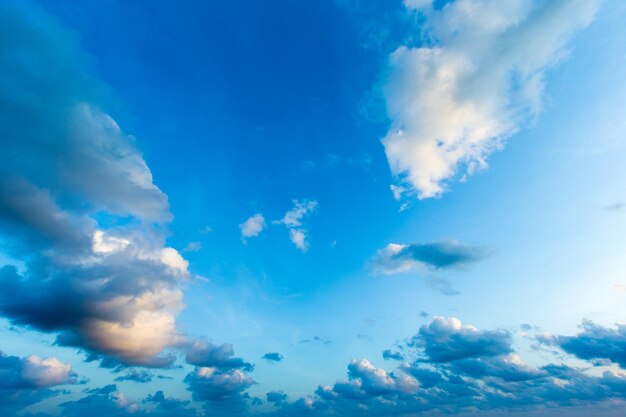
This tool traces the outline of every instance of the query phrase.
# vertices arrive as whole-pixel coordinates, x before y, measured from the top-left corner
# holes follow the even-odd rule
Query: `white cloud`
[[[183,252],[197,252],[201,250],[202,248],[202,243],[198,241],[191,241],[193,242],[189,242],[182,251]]]
[[[318,204],[317,201],[311,200],[293,200],[294,207],[291,211],[286,212],[283,218],[280,222],[289,228],[299,227],[302,226],[301,220],[306,216],[314,212]]]
[[[45,388],[63,384],[71,384],[76,383],[76,377],[72,370],[71,365],[62,362],[58,359],[53,357],[43,358],[35,355],[31,355],[23,360],[22,377],[38,388]]]
[[[284,217],[280,220],[273,222],[276,224],[284,224],[289,230],[290,239],[298,249],[304,252],[308,251],[309,247],[307,240],[306,231],[303,227],[302,220],[307,216],[314,212],[318,206],[318,202],[313,200],[293,200],[294,208],[285,213]]]
[[[457,0],[438,10],[431,7],[431,2],[420,0],[405,0],[406,7],[424,15],[424,47],[401,46],[391,55],[389,77],[384,88],[388,111],[392,124],[383,142],[391,170],[401,183],[412,188],[420,199],[440,196],[446,189],[446,182],[459,173],[463,178],[487,166],[486,158],[495,150],[502,147],[506,139],[518,131],[526,119],[540,111],[546,71],[564,56],[566,44],[575,32],[591,23],[601,0],[557,0],[542,2],[530,0]],[[396,188],[393,196],[397,198],[404,190]]]
[[[308,245],[306,241],[306,236],[302,230],[298,229],[290,229],[290,239],[294,244],[297,248],[305,252],[308,250]]]
[[[101,230],[96,230],[93,234],[93,239],[92,250],[96,253],[108,253],[117,252],[127,247],[131,243],[127,239],[111,236],[107,234]]]
[[[266,227],[266,222],[264,216],[261,214],[255,214],[249,218],[243,223],[239,225],[241,232],[242,239],[243,238],[257,237]]]

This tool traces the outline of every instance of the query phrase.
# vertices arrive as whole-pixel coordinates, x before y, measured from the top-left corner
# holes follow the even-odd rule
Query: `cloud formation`
[[[249,372],[253,370],[254,366],[240,358],[234,357],[233,345],[226,343],[218,346],[208,342],[198,340],[187,343],[186,352],[186,363],[200,367],[220,368],[220,370],[229,370],[240,369],[244,371]]]
[[[587,320],[582,323],[583,331],[574,336],[561,336],[549,337],[546,341],[554,345],[558,346],[566,352],[584,360],[590,360],[600,364],[604,362],[611,362],[617,364],[626,370],[626,325],[622,324],[617,324],[614,329],[604,327]]]
[[[382,355],[383,359],[388,360],[404,361],[404,357],[400,352],[396,351],[393,351],[389,349],[387,349],[383,351]]]
[[[34,355],[23,358],[12,356],[8,356],[0,351],[0,411],[5,415],[11,415],[16,411],[57,394],[52,388],[57,386],[78,383],[77,375],[72,371],[71,365],[62,362],[55,357],[44,358]]]
[[[505,331],[480,331],[471,325],[463,325],[459,319],[453,317],[449,318],[435,317],[430,324],[421,326],[418,334],[411,342],[416,346],[422,347],[429,361],[437,363],[479,357],[483,358],[504,355],[512,352],[511,335]]]
[[[377,252],[371,261],[374,272],[388,275],[416,270],[424,272],[430,269],[445,269],[459,267],[485,258],[489,253],[485,248],[477,247],[452,240],[440,241],[422,244],[398,244],[392,243]]]
[[[282,391],[271,391],[266,394],[266,399],[267,401],[276,405],[280,404],[287,400],[288,398],[287,394],[286,394]]]
[[[431,1],[405,1],[406,8],[423,18],[422,41],[419,47],[401,46],[391,54],[388,77],[384,86],[387,108],[392,124],[382,141],[392,173],[400,182],[393,192],[398,200],[403,193],[416,194],[420,199],[436,197],[446,191],[446,183],[458,174],[462,179],[487,166],[487,158],[493,151],[502,147],[506,139],[516,133],[527,119],[541,110],[546,72],[564,57],[567,43],[577,31],[591,23],[601,0],[559,0],[544,2],[529,0],[498,1],[494,0],[456,0],[436,8]]]
[[[94,104],[97,97],[95,83],[83,72],[82,55],[72,36],[39,12],[16,3],[4,3],[0,9],[0,42],[5,52],[0,59],[0,110],[5,116],[0,123],[0,135],[7,159],[0,169],[0,234],[3,244],[1,251],[25,262],[24,273],[9,264],[0,268],[0,313],[16,324],[59,334],[56,343],[85,350],[91,359],[101,359],[110,364],[164,366],[172,362],[171,358],[160,354],[179,340],[174,318],[182,306],[181,284],[188,278],[187,263],[175,249],[165,246],[166,226],[171,217],[166,195],[153,183],[151,172],[134,143],[134,139],[123,132],[111,117]]]
[[[406,357],[414,356],[415,360],[402,362],[393,372],[377,367],[367,359],[354,360],[348,365],[347,380],[337,382],[333,385],[319,385],[314,397],[306,397],[282,406],[280,415],[344,416],[437,415],[441,413],[504,412],[519,411],[530,412],[559,407],[594,405],[616,401],[622,403],[626,398],[626,375],[609,369],[600,375],[589,373],[584,370],[562,364],[549,363],[536,367],[525,364],[512,347],[510,334],[503,330],[480,330],[472,326],[462,324],[459,319],[437,317],[429,324],[421,327],[418,333],[405,344]]]

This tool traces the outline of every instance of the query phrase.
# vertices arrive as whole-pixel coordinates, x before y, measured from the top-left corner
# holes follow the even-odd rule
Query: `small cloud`
[[[227,370],[241,370],[246,372],[250,372],[254,369],[253,365],[245,361],[241,358],[234,356],[233,346],[228,343],[218,345],[202,340],[188,341],[183,349],[185,353],[185,359],[188,364],[198,367],[209,368],[222,371]]]
[[[422,244],[398,244],[392,243],[377,252],[372,260],[373,272],[389,275],[417,270],[425,270],[448,269],[462,266],[483,259],[489,255],[489,251],[483,248],[473,246],[453,240],[445,240]]]
[[[357,339],[362,340],[368,341],[372,341],[373,339],[369,336],[365,334],[357,334]]]
[[[182,251],[183,253],[190,252],[197,252],[201,250],[202,248],[202,243],[197,241],[193,241],[195,242],[189,242],[186,246]]]
[[[290,239],[299,250],[306,252],[309,248],[307,240],[307,232],[303,227],[302,220],[315,211],[318,205],[318,202],[314,200],[298,200],[293,200],[294,208],[285,213],[284,217],[280,220],[274,221],[274,224],[284,224],[289,230]]]
[[[198,233],[203,234],[208,234],[214,231],[214,229],[210,226],[208,225],[198,231],[200,232]]]
[[[126,381],[131,381],[139,383],[146,383],[151,382],[153,377],[152,373],[145,370],[130,369],[125,375],[118,376],[114,380],[119,382]]]
[[[306,241],[306,237],[305,232],[299,229],[292,229],[288,232],[290,232],[290,239],[295,246],[302,251],[305,252],[308,250],[308,245]]]
[[[316,343],[320,344],[327,345],[331,343],[331,340],[327,338],[318,336],[315,336],[311,339],[304,339],[300,341],[299,340],[299,344],[311,344]]]
[[[613,292],[621,294],[626,293],[626,285],[622,283],[614,283],[611,287],[611,289]]]
[[[429,313],[425,311],[421,311],[419,314],[420,317],[423,318],[427,318],[431,315]]]
[[[449,280],[441,277],[431,276],[426,278],[426,283],[433,289],[445,295],[450,296],[455,296],[460,294],[460,292],[454,289],[452,285]]]
[[[390,189],[392,192],[393,196],[396,201],[398,201],[402,199],[403,194],[407,192],[407,190],[405,187],[392,184],[391,186],[390,184]]]
[[[117,391],[117,385],[115,384],[109,384],[102,387],[101,387],[90,389],[85,390],[86,393],[98,395],[106,395],[111,394]]]
[[[277,352],[269,352],[265,354],[264,354],[262,358],[263,359],[269,362],[280,362],[284,359],[283,355]]]
[[[266,398],[268,402],[275,404],[273,405],[278,405],[286,401],[288,397],[283,391],[271,391],[266,394]]]
[[[382,355],[384,360],[391,360],[402,361],[404,360],[404,356],[399,352],[395,352],[390,350],[391,349],[386,349],[388,350],[383,351]]]
[[[264,216],[261,214],[255,214],[249,218],[243,223],[239,225],[241,232],[242,239],[246,240],[245,239],[258,236],[266,227],[266,222]]]

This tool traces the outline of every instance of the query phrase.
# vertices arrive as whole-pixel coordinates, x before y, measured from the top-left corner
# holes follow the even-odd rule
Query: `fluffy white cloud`
[[[459,173],[463,178],[486,166],[489,154],[503,145],[505,139],[517,132],[524,120],[540,111],[546,71],[564,56],[566,44],[575,32],[591,23],[601,0],[558,0],[537,2],[533,0],[456,0],[439,9],[433,8],[431,2],[420,0],[405,0],[406,7],[424,15],[424,40],[421,47],[400,46],[391,56],[389,76],[384,88],[388,111],[392,124],[383,142],[391,170],[401,183],[412,188],[420,199],[438,196],[446,190],[446,182]],[[404,189],[394,188],[395,198]]]
[[[46,358],[42,358],[36,355],[32,355],[23,360],[22,376],[25,380],[29,381],[35,386],[39,388],[44,388],[64,384],[76,383],[76,377],[72,370],[71,365],[65,363],[54,357]]]
[[[243,239],[257,236],[265,229],[267,225],[264,216],[261,214],[255,214],[249,218],[243,223],[239,225],[241,231],[241,235]]]

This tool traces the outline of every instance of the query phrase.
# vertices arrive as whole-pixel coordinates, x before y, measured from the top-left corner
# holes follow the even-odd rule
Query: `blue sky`
[[[516,415],[533,416],[620,415],[626,396],[626,259],[625,133],[626,6],[617,0],[292,1],[152,2],[54,0],[0,4],[0,126],[4,162],[0,170],[0,408],[4,416],[104,415],[209,416],[345,416]]]

